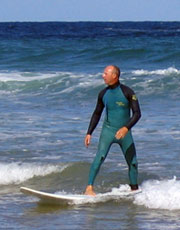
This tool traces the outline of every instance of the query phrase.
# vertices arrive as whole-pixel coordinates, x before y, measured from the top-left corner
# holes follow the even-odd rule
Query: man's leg
[[[108,153],[114,137],[114,134],[109,132],[108,129],[104,128],[102,131],[99,142],[98,147],[98,151],[94,160],[91,166],[89,175],[88,184],[88,185],[85,192],[86,195],[95,195],[95,193],[93,189],[93,185],[96,177],[99,171],[102,164],[106,158],[106,157]]]
[[[131,190],[137,190],[138,188],[137,177],[138,179],[138,165],[136,155],[136,151],[135,147],[131,133],[132,132],[128,132],[128,133],[121,141],[121,147],[127,163],[129,168],[129,177]]]

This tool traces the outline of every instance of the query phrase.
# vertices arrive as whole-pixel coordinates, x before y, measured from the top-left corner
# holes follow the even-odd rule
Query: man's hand
[[[87,148],[90,144],[91,140],[91,135],[89,134],[88,133],[85,137],[84,143]]]
[[[115,134],[116,139],[120,139],[125,137],[128,132],[128,131],[127,127],[123,127],[119,129],[116,133],[116,136]]]

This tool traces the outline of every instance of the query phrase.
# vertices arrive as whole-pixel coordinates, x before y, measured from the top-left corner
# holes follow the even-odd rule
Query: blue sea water
[[[106,230],[125,229],[142,230],[147,229],[180,229],[179,217],[180,211],[180,103],[179,99],[180,95],[180,22],[41,22],[10,22],[0,24],[0,143],[0,229],[102,229]],[[123,199],[84,205],[76,205],[72,207],[48,206],[37,203],[36,199],[21,194],[19,188],[25,186],[44,191],[71,193],[83,193],[87,183],[89,168],[96,152],[102,120],[93,134],[92,143],[88,150],[83,146],[84,138],[97,98],[98,92],[105,87],[102,77],[103,68],[110,64],[118,65],[121,69],[121,82],[134,89],[139,99],[142,113],[142,118],[133,129],[139,164],[139,182],[142,192],[132,199]],[[97,193],[105,193],[111,191],[117,192],[128,185],[127,166],[118,147],[114,144],[96,180],[95,188]]]

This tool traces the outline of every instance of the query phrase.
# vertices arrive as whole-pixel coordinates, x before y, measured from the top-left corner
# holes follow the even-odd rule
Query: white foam
[[[38,81],[43,84],[42,85],[38,85],[39,89],[48,89],[48,87],[52,88],[52,86],[60,86],[60,88],[62,84],[62,89],[59,89],[57,93],[55,89],[53,92],[53,95],[59,94],[70,93],[74,91],[80,92],[81,89],[90,89],[103,85],[103,81],[101,77],[100,78],[100,73],[94,74],[83,74],[66,72],[62,72],[58,71],[60,72],[41,73],[35,72],[0,72],[0,82],[11,84],[13,85],[13,91],[17,93],[18,92],[22,89],[24,90],[24,86],[34,81]],[[7,94],[7,91],[1,91],[1,94]]]
[[[92,75],[84,76],[86,75],[78,75],[75,77],[78,77],[78,81],[76,81],[76,84],[72,85],[72,84],[68,86],[67,84],[66,87],[66,88],[60,92],[61,94],[65,93],[69,93],[79,89],[89,89],[95,87],[97,87],[103,85],[103,83],[102,79],[95,79],[96,75],[95,74],[93,80],[91,79]],[[76,76],[72,75],[74,76],[71,76],[71,78]]]
[[[176,74],[180,74],[180,70],[177,69],[173,67],[170,67],[166,69],[160,69],[152,71],[144,70],[143,69],[139,70],[132,71],[133,74],[136,75],[140,75],[138,76],[143,75],[165,75]]]
[[[62,71],[56,72],[51,72],[47,73],[39,72],[20,72],[12,71],[8,72],[8,71],[6,72],[0,72],[0,81],[3,82],[15,81],[20,82],[28,82],[36,80],[40,80],[56,78],[58,77],[60,81],[61,83],[61,81],[66,79],[66,85],[70,84],[71,86],[71,82],[67,80],[78,80],[80,85],[82,84],[84,86],[85,83],[88,87],[91,81],[93,83],[96,78],[99,78],[100,74],[101,73],[93,74],[95,75],[89,74],[77,74],[69,72],[60,72]],[[101,79],[101,83],[102,83],[102,79],[100,78]],[[83,80],[84,82],[84,83],[82,82]]]
[[[175,176],[173,179],[169,180],[161,180],[163,181],[155,180],[150,180],[143,183],[141,187],[142,191],[142,192],[138,194],[133,198],[135,198],[134,203],[138,205],[143,205],[148,208],[155,209],[177,210],[179,210],[180,208],[180,181],[177,181]]]
[[[10,163],[8,164],[0,163],[0,185],[17,184],[21,183],[32,178],[36,176],[45,176],[54,172],[60,172],[64,170],[67,166],[48,165],[44,165],[32,163]]]
[[[161,180],[163,181],[155,180],[149,180],[143,183],[137,191],[131,191],[129,185],[125,184],[126,185],[120,185],[120,187],[118,188],[113,188],[111,192],[97,194],[95,197],[91,196],[80,196],[79,199],[74,201],[73,203],[76,204],[99,203],[107,202],[108,201],[112,200],[119,201],[123,199],[124,200],[128,200],[133,202],[134,204],[138,205],[142,205],[149,209],[153,209],[176,210],[180,210],[180,181],[177,181],[175,176],[173,179],[169,180]],[[61,193],[62,195],[62,192],[58,192],[55,194]],[[65,191],[64,194],[67,194]],[[74,195],[72,194],[68,194],[69,195]]]
[[[45,73],[47,74],[42,73],[38,73],[22,72],[0,72],[0,81],[3,82],[15,81],[20,82],[27,82],[37,80],[42,80],[51,78],[59,76],[59,74],[66,74],[65,72],[63,73],[59,72],[61,73],[56,72],[58,73]]]
[[[120,187],[118,188],[113,188],[111,192],[103,193],[99,193],[95,196],[88,196],[76,194],[68,194],[64,192],[57,192],[54,194],[65,194],[73,197],[74,195],[79,197],[76,199],[72,202],[72,200],[70,203],[76,204],[80,205],[78,204],[96,203],[101,203],[106,202],[111,200],[115,200],[118,201],[122,199],[125,199],[132,200],[135,195],[140,192],[142,191],[140,190],[132,192],[129,186],[129,185],[125,184],[127,185],[120,185]]]

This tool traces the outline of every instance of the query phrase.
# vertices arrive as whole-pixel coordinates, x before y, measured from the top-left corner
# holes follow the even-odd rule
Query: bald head
[[[109,66],[112,68],[112,71],[119,79],[120,75],[120,71],[119,67],[118,67],[114,65]]]
[[[106,84],[108,85],[112,85],[119,81],[120,71],[120,70],[117,66],[113,65],[110,65],[108,66],[104,69],[103,78]]]

